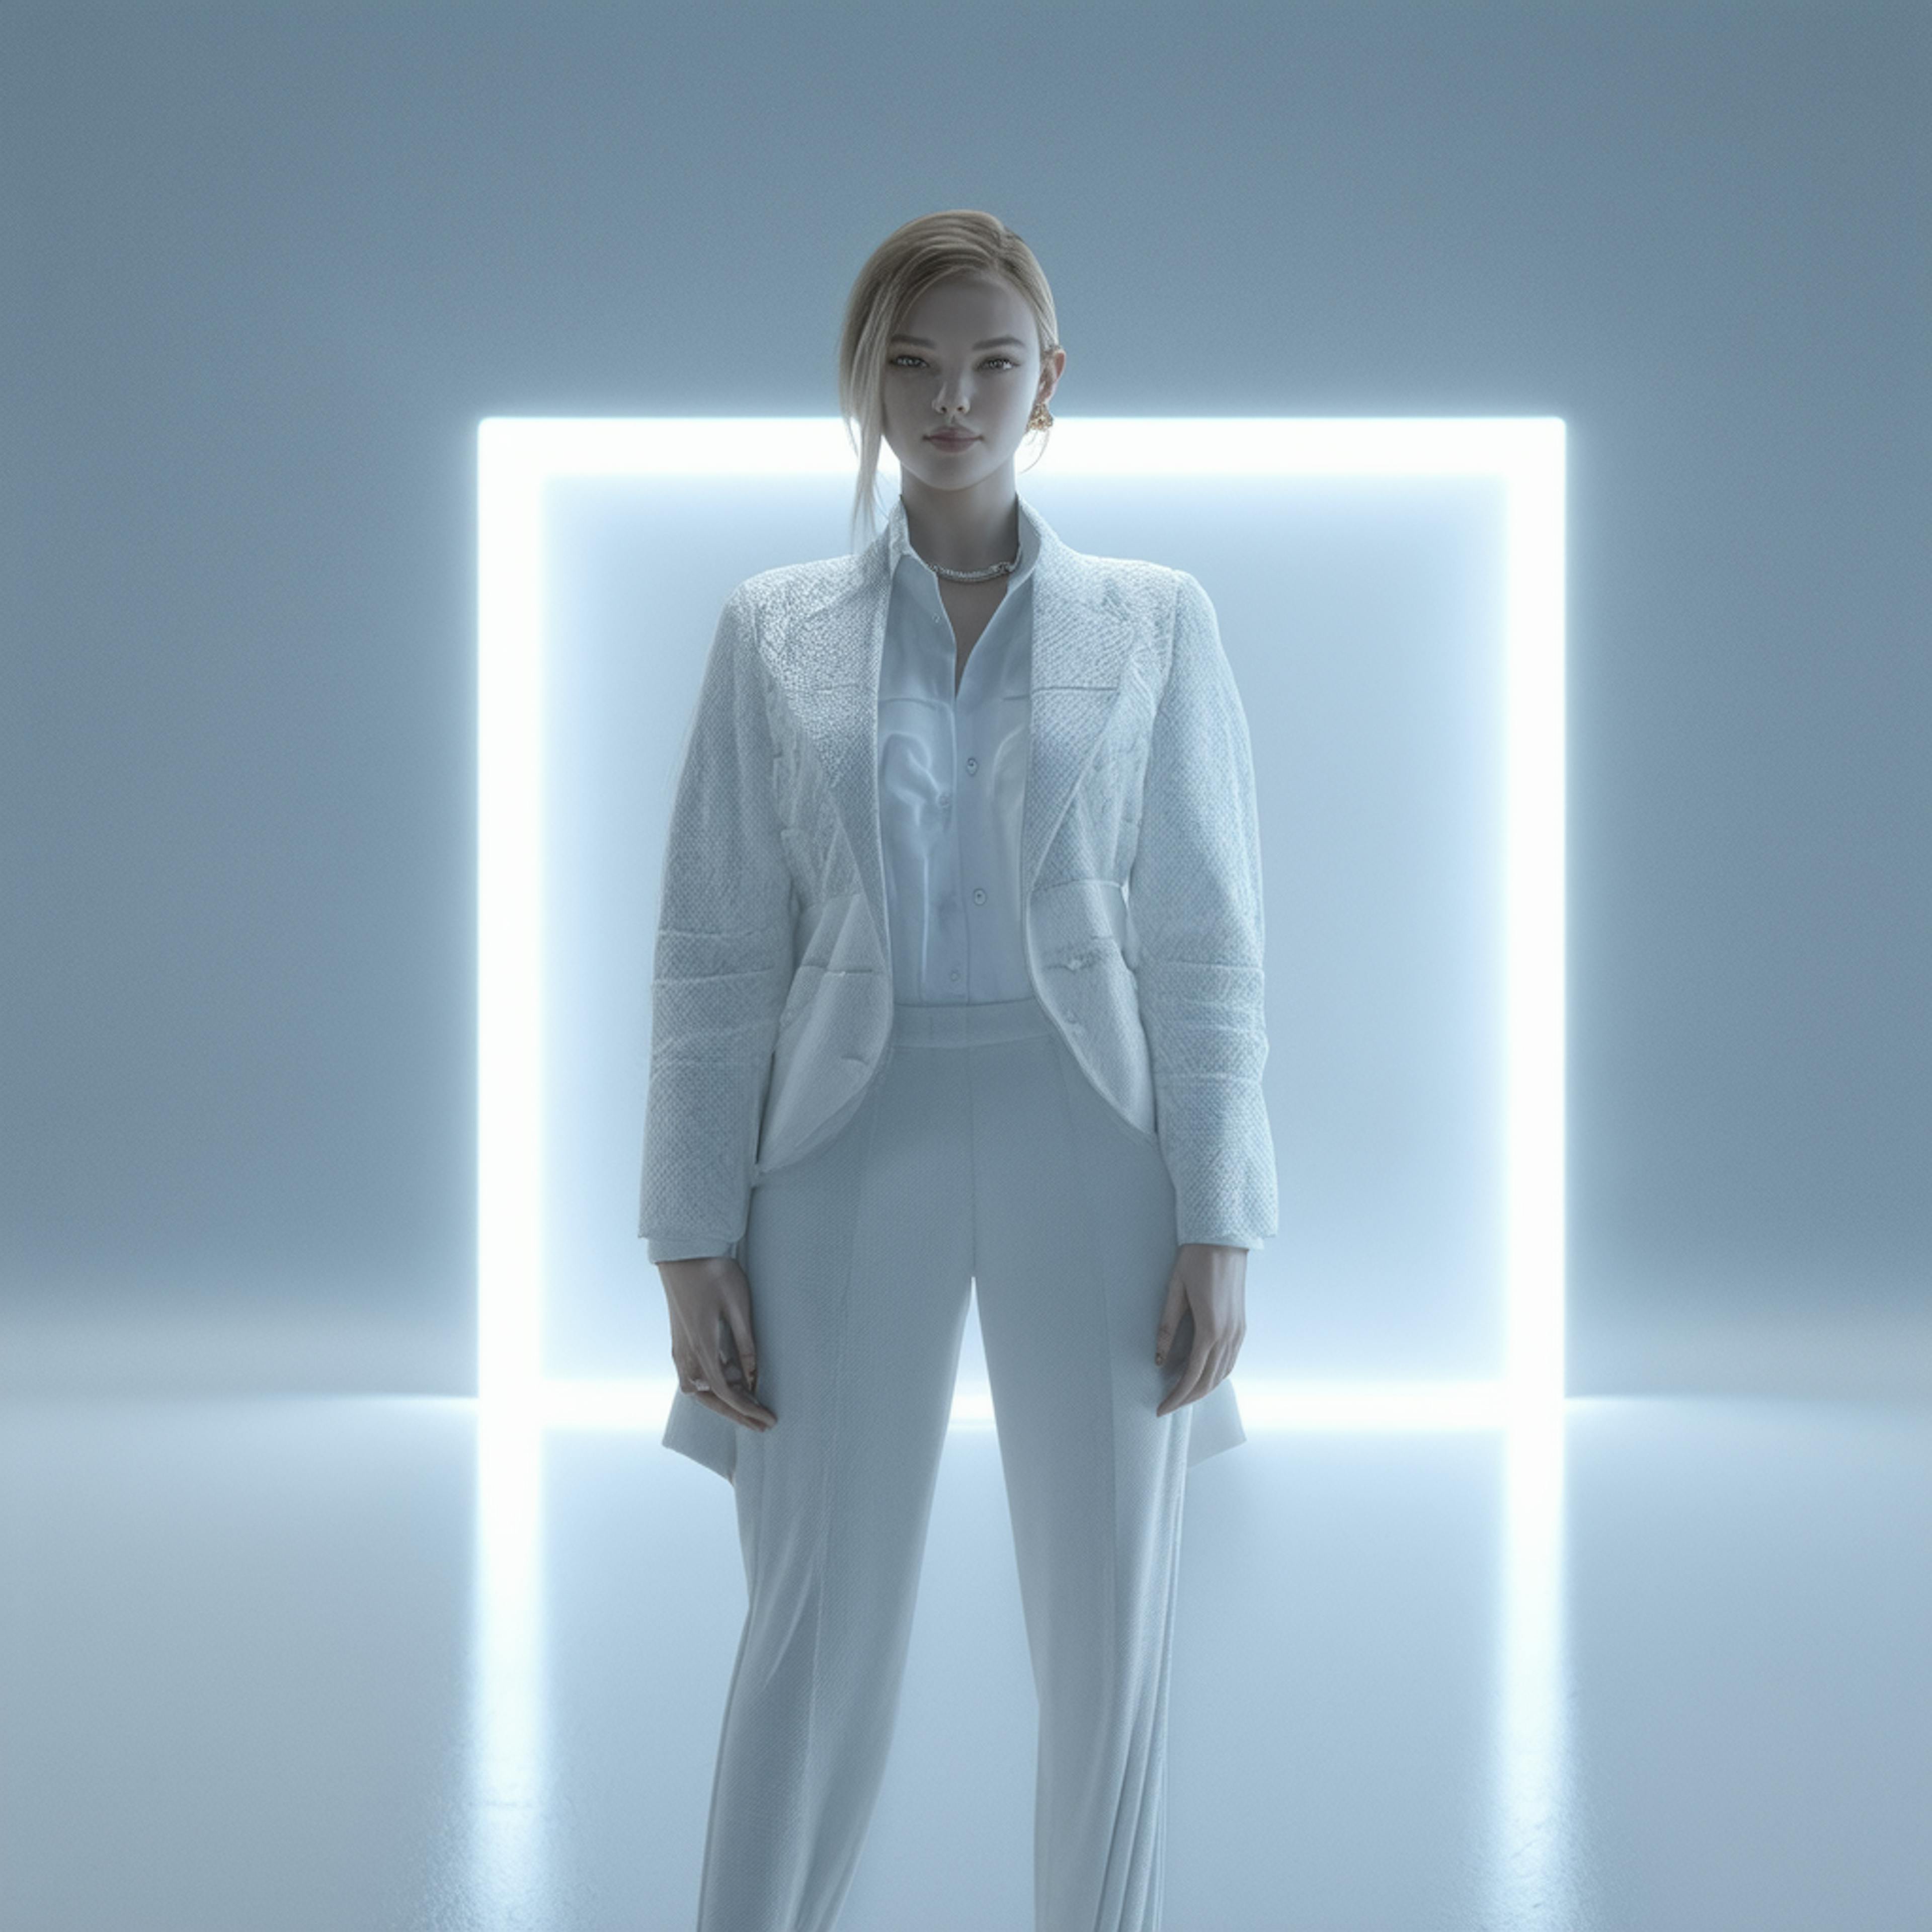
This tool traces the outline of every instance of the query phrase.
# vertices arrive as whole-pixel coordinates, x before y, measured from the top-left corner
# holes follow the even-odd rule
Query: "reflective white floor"
[[[1526,1927],[1877,1932],[1932,1923],[1932,1405],[1730,1399],[1572,1401],[1559,1525],[1492,1433],[1261,1436],[1192,1476],[1170,1754],[1169,1932]],[[551,1432],[530,1464],[499,1444],[479,1520],[475,1408],[458,1400],[363,1398],[38,1399],[11,1396],[2,1418],[0,1922],[10,1932],[299,1932],[299,1928],[688,1928],[692,1921],[716,1727],[736,1642],[743,1586],[728,1487],[640,1434]],[[890,1778],[841,1932],[1028,1932],[1032,1699],[993,1436],[960,1430],[950,1441]]]

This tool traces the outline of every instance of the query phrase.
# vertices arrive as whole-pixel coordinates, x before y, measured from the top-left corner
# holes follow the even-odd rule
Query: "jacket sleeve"
[[[753,608],[742,586],[727,600],[713,639],[676,785],[664,863],[653,964],[650,1058],[639,1223],[653,1262],[732,1251],[746,1230],[758,1133],[781,1012],[792,976],[792,892],[772,788],[772,752]]]
[[[1210,1242],[1258,1250],[1278,1228],[1274,1150],[1261,1084],[1268,1052],[1263,1000],[1264,928],[1258,824],[1248,726],[1209,596],[1192,574],[1179,571],[1171,664],[1152,726],[1138,844],[1129,880],[1129,904],[1141,956],[1136,968],[1141,1011],[1153,1059],[1158,1139],[1176,1192],[1179,1243]]]

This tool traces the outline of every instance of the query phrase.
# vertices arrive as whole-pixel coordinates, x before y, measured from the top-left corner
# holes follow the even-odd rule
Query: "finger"
[[[1184,1308],[1177,1330],[1168,1350],[1165,1366],[1170,1378],[1165,1385],[1168,1396],[1188,1384],[1206,1354],[1208,1342],[1191,1309]]]
[[[702,1396],[724,1378],[707,1375],[698,1348],[687,1340],[682,1340],[672,1353],[677,1373],[678,1387],[682,1392]]]
[[[1178,1364],[1175,1376],[1156,1408],[1157,1415],[1166,1415],[1183,1404],[1197,1378],[1207,1352],[1198,1336],[1186,1360]]]
[[[1238,1346],[1236,1328],[1231,1324],[1217,1324],[1205,1338],[1206,1352],[1219,1358],[1223,1373],[1232,1362],[1234,1352]]]
[[[1210,1392],[1226,1378],[1233,1366],[1234,1355],[1232,1346],[1225,1339],[1216,1348],[1197,1393],[1197,1399]]]
[[[707,1347],[720,1372],[709,1376],[716,1392],[728,1396],[738,1388],[742,1378],[739,1366],[734,1342],[728,1328],[722,1299],[712,1310],[700,1352]]]
[[[747,1391],[755,1392],[758,1373],[757,1354],[750,1310],[737,1296],[728,1297],[724,1311],[731,1343]]]
[[[1155,1358],[1157,1365],[1164,1364],[1186,1306],[1184,1282],[1178,1264],[1172,1273],[1157,1334]]]
[[[1214,1370],[1221,1353],[1218,1348],[1204,1346],[1198,1336],[1186,1367],[1175,1386],[1157,1409],[1157,1414],[1166,1414],[1198,1398],[1212,1388]]]
[[[692,1392],[693,1400],[742,1426],[762,1432],[774,1425],[777,1418],[757,1402],[748,1402],[730,1390],[728,1384],[725,1394],[721,1396],[715,1389],[698,1389]]]
[[[709,1390],[698,1390],[693,1393],[693,1400],[723,1416],[736,1425],[758,1430],[760,1433],[772,1425],[771,1421],[762,1424],[742,1414],[724,1400]]]
[[[700,1349],[700,1378],[710,1384],[710,1395],[724,1406],[724,1412],[753,1426],[767,1427],[777,1418],[747,1391],[741,1391],[728,1374],[719,1347],[714,1341],[708,1349]],[[704,1392],[700,1392],[698,1399],[705,1400]]]
[[[1169,1397],[1169,1412],[1198,1400],[1213,1389],[1219,1378],[1216,1367],[1221,1358],[1218,1351],[1196,1351],[1198,1368],[1190,1364],[1190,1374]]]

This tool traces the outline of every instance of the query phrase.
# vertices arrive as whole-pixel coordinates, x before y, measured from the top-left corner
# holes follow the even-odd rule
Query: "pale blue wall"
[[[1573,1250],[1578,1363],[1666,1310],[1843,1306],[1919,1292],[1932,1258],[1928,946],[1928,16],[1920,6],[687,7],[26,7],[0,26],[4,536],[0,705],[4,1274],[16,1300],[380,1316],[399,1340],[374,1378],[462,1385],[472,1334],[473,425],[482,414],[826,412],[839,306],[858,262],[898,221],[947,205],[998,211],[1040,250],[1060,301],[1070,412],[1557,413],[1572,456]]]

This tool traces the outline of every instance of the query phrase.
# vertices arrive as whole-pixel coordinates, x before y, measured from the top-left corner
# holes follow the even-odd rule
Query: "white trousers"
[[[750,1284],[762,1400],[778,1420],[760,1434],[678,1396],[665,1441],[733,1478],[749,1598],[720,1738],[704,1858],[698,1932],[830,1932],[850,1886],[881,1781],[898,1704],[927,1528],[970,1288],[976,1292],[1039,1706],[1034,1858],[1036,1932],[1156,1932],[1161,1918],[1167,1702],[1185,1475],[1190,1463],[1244,1439],[1231,1382],[1165,1418],[1155,1412],[1192,1336],[1187,1322],[1165,1368],[1154,1360],[1158,1322],[1176,1251],[1174,1190],[1157,1143],[1121,1119],[1082,1074],[1043,1009],[1033,1000],[897,1008],[890,1056],[855,1115],[824,1148],[756,1184],[740,1258]]]

